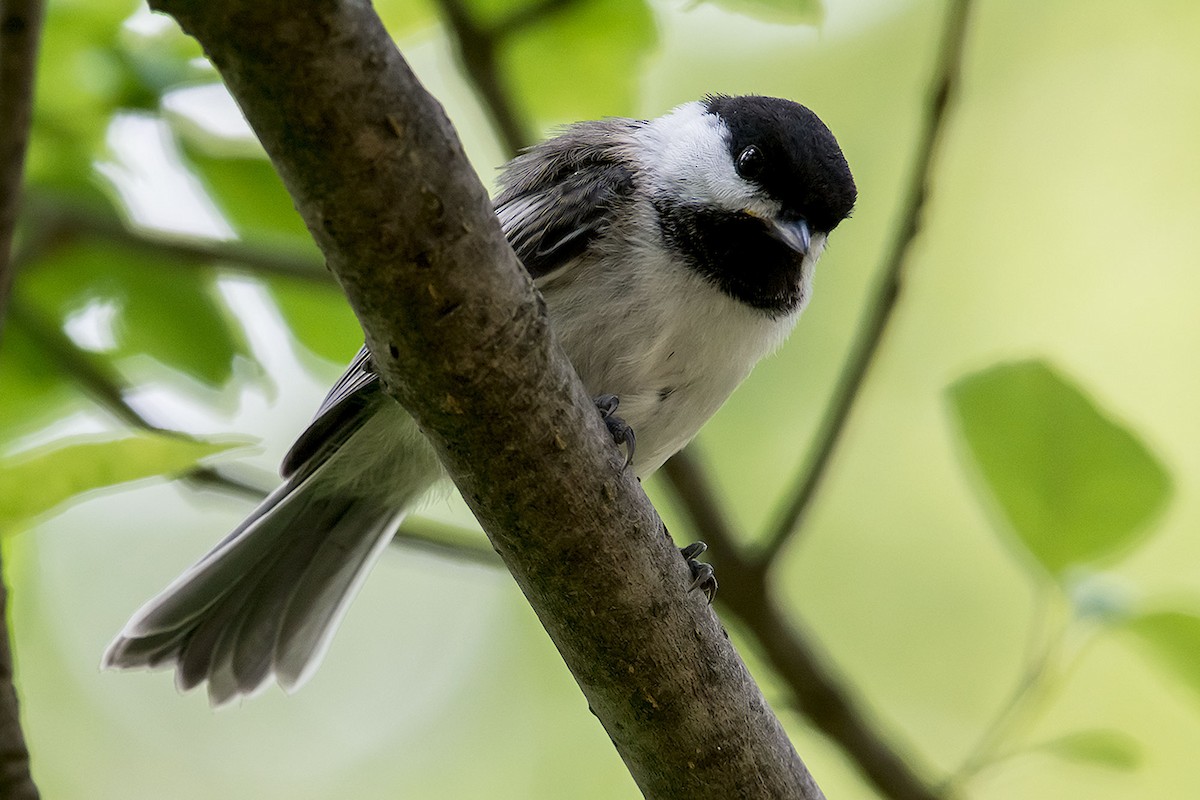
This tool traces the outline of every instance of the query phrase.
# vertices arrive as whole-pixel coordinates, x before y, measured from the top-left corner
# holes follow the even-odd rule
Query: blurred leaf
[[[12,457],[0,459],[0,533],[13,533],[62,503],[88,491],[153,476],[178,474],[194,465],[197,460],[246,444],[246,442],[207,442],[181,437],[143,432],[123,439],[97,442],[55,443]]]
[[[139,6],[132,0],[98,0],[94,2],[62,0],[49,4],[39,56],[35,115],[27,166],[27,178],[31,184],[87,194],[95,192],[91,163],[102,151],[106,128],[113,113],[120,108],[153,108],[157,103],[157,94],[143,79],[120,39],[121,23]]]
[[[392,37],[398,39],[436,25],[438,21],[438,16],[434,5],[426,0],[376,0],[373,5]]]
[[[223,214],[243,239],[263,244],[280,244],[282,240],[293,246],[300,242],[316,251],[310,235],[274,168],[266,157],[226,156],[209,154],[186,137],[181,137],[181,145],[188,164],[198,175]]]
[[[1182,611],[1159,611],[1140,615],[1132,618],[1124,626],[1142,639],[1162,666],[1171,671],[1200,697],[1200,616]]]
[[[1029,361],[999,365],[967,377],[950,386],[949,394],[965,440],[987,486],[1022,543],[1045,568],[1058,577],[1067,567],[1127,549],[1155,514],[1163,509],[1170,492],[1170,478],[1162,465],[1130,431],[1102,413],[1086,395],[1042,361]]]
[[[213,271],[193,265],[174,264],[165,256],[147,250],[127,248],[105,240],[87,239],[59,247],[23,271],[18,288],[27,302],[60,320],[96,318],[109,323],[104,334],[112,337],[111,345],[98,344],[92,348],[119,358],[144,353],[213,387],[230,380],[234,355],[247,353],[247,348],[215,297]]]
[[[1135,607],[1133,590],[1121,576],[1106,572],[1096,572],[1083,568],[1069,570],[1064,577],[1065,589],[1077,618],[1094,620],[1103,624],[1114,625],[1129,617]]]
[[[211,76],[215,71],[207,61],[199,44],[194,38],[184,33],[175,21],[161,15],[153,15],[144,7],[135,14],[140,24],[133,26],[123,25],[118,34],[121,55],[131,73],[139,82],[142,88],[155,98],[155,104],[167,90],[184,83]],[[149,18],[155,23],[145,24]]]
[[[1135,739],[1122,731],[1110,729],[1094,729],[1073,733],[1043,744],[1038,748],[1070,760],[1088,763],[1131,772],[1140,765],[1142,760],[1141,747]]]
[[[80,396],[72,384],[54,367],[46,363],[45,355],[15,318],[6,318],[3,335],[0,339],[0,421],[0,442],[8,441],[32,430],[42,423],[63,415],[65,405]]]
[[[478,27],[485,29],[491,28],[504,19],[523,9],[532,7],[538,4],[540,0],[465,0],[464,5],[468,14]]]
[[[269,285],[277,305],[296,339],[317,356],[339,364],[349,363],[363,343],[363,332],[344,295],[334,286],[326,287],[281,279],[271,279]]]
[[[581,0],[564,9],[553,13],[515,35],[501,53],[505,79],[518,93],[522,108],[539,121],[555,123],[633,113],[639,63],[651,50],[657,38],[652,14],[643,0]]]
[[[817,25],[823,20],[824,14],[823,3],[819,0],[704,0],[726,10],[773,24],[810,25]]]

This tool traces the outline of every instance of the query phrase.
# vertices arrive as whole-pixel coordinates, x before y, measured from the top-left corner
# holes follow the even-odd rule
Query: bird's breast
[[[591,395],[616,394],[621,401],[617,414],[633,427],[637,440],[634,467],[640,477],[650,474],[691,439],[764,355],[774,350],[792,328],[799,313],[777,318],[735,300],[687,267],[664,258],[660,263],[641,263],[638,269],[599,260],[578,265],[542,288],[551,321],[566,352]]]

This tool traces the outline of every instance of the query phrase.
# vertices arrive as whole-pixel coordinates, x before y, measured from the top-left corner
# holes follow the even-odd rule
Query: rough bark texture
[[[366,1],[297,4],[276,0],[158,0],[153,7],[170,13],[204,46],[265,146],[364,327],[387,387],[415,416],[556,644],[645,796],[656,798],[816,798],[822,796],[700,592],[687,593],[689,572],[603,426],[567,360],[555,343],[532,285],[502,236],[486,192],[469,166],[443,110],[417,83]]]
[[[25,157],[30,129],[37,48],[43,15],[42,0],[0,0],[0,331],[3,327],[12,280],[12,244],[21,195]],[[0,798],[15,800],[37,800],[39,794],[30,773],[30,757],[21,726],[7,621],[7,591],[0,566]]]
[[[2,330],[12,282],[11,251],[21,197],[24,165],[31,125],[36,58],[43,15],[43,0],[0,0],[0,332]]]

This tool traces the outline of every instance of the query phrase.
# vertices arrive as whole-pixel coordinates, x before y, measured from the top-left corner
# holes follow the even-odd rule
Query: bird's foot
[[[688,588],[688,592],[700,589],[705,595],[710,605],[715,597],[718,586],[713,567],[709,564],[698,561],[697,557],[707,550],[707,545],[703,542],[696,542],[680,549],[680,553],[685,559],[692,574],[693,580]]]
[[[594,402],[615,444],[625,446],[627,455],[624,467],[628,467],[632,462],[634,455],[636,441],[633,429],[620,417],[615,414],[619,404],[619,398],[612,394],[606,394],[595,397]]]

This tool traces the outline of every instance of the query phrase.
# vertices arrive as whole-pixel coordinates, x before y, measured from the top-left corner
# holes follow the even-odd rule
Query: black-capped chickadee
[[[811,297],[813,270],[831,231],[852,212],[856,187],[836,139],[814,113],[793,101],[757,96],[709,96],[653,120],[610,119],[577,124],[514,159],[504,170],[495,209],[508,240],[541,291],[558,339],[590,393],[618,396],[620,416],[637,437],[632,467],[640,478],[649,475],[686,444],[762,357],[782,343]],[[123,668],[175,666],[177,685],[185,691],[206,680],[213,705],[256,692],[273,677],[290,692],[310,678],[359,585],[406,514],[445,475],[433,451],[402,407],[385,394],[364,347],[282,462],[283,483],[227,537],[135,615],[105,653],[104,666]]]

